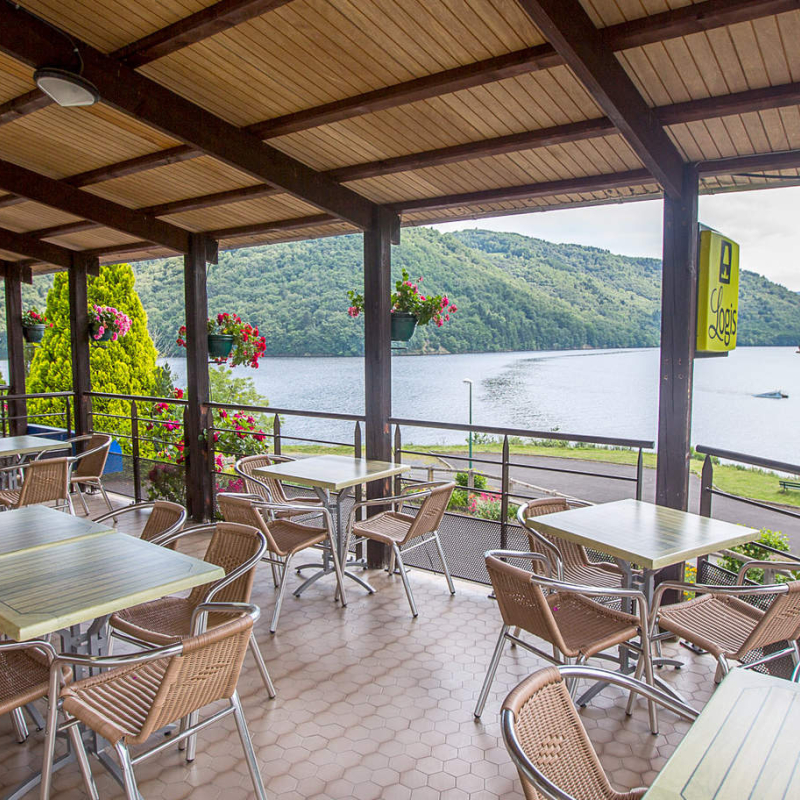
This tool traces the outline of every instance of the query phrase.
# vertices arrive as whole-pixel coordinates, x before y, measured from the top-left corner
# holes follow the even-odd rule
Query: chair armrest
[[[111,518],[115,518],[121,514],[137,510],[143,510],[154,507],[154,502],[147,502],[145,503],[132,504],[121,507],[112,511],[104,513],[97,517],[93,518],[93,521],[97,523],[103,522]]]
[[[191,629],[193,635],[197,635],[205,630],[207,615],[211,613],[220,614],[242,615],[246,614],[252,617],[254,622],[257,621],[261,614],[260,607],[254,604],[248,603],[227,603],[205,602],[195,607],[192,614],[191,621]]]
[[[30,649],[38,651],[43,651],[50,664],[58,655],[58,653],[50,642],[43,640],[31,640],[26,642],[6,641],[0,641],[0,652],[4,652]]]
[[[552,574],[552,563],[548,556],[542,553],[510,550],[503,550],[499,549],[487,551],[483,554],[485,559],[492,557],[499,559],[520,559],[528,561],[538,561],[543,563],[547,569],[548,575]]]
[[[737,585],[742,585],[747,573],[752,569],[760,568],[761,569],[768,569],[778,571],[789,571],[796,572],[800,571],[800,562],[790,562],[749,560],[740,569],[737,576]]]
[[[115,656],[93,656],[70,653],[56,655],[51,663],[51,673],[62,665],[83,666],[93,668],[106,668],[128,666],[178,655],[182,652],[183,646],[182,641],[171,644],[127,654]]]

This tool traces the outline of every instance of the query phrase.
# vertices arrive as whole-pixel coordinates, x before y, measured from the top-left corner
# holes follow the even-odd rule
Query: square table
[[[337,546],[344,574],[361,585],[372,594],[375,590],[369,583],[346,569],[346,532],[342,528],[342,507],[352,488],[358,485],[399,475],[412,469],[409,465],[332,455],[322,455],[274,464],[253,470],[255,477],[267,477],[274,478],[314,489],[323,504],[331,513],[335,521]],[[320,570],[305,581],[294,593],[298,597],[309,586],[323,576],[333,572],[333,568],[326,557]],[[298,572],[304,568],[318,566],[314,564],[297,567]],[[337,493],[336,501],[331,501],[330,492]],[[351,566],[356,562],[349,562]]]
[[[67,449],[72,446],[63,440],[27,435],[20,436],[0,437],[0,459],[15,456],[35,454],[44,451]]]
[[[789,800],[800,797],[800,738],[796,735],[800,725],[800,684],[736,667],[724,679],[645,795],[645,800],[740,800],[745,797],[760,800]]]
[[[43,505],[31,505],[22,508],[3,512],[0,516],[0,557],[39,549],[67,542],[113,533],[115,528],[105,523],[100,524],[59,511]]]
[[[0,557],[0,631],[19,641],[32,639],[122,610],[131,606],[223,578],[225,571],[220,567],[121,533],[109,533]]]

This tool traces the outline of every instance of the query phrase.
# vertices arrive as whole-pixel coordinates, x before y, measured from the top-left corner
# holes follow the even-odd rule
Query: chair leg
[[[448,585],[449,590],[451,595],[455,595],[456,591],[442,545],[439,536],[438,531],[436,531],[433,536],[434,540]]]
[[[238,693],[235,691],[230,700],[234,710],[234,717],[253,784],[256,796],[260,800],[267,800],[266,792],[260,772],[256,756],[250,735],[247,727]]]
[[[394,573],[395,569],[395,556],[394,549],[392,549],[389,558],[388,563],[386,568],[386,572],[390,575]]]
[[[626,715],[631,716],[636,693],[630,690],[626,708]],[[644,667],[643,659],[640,654],[635,671],[634,678],[640,681]]]
[[[67,494],[66,503],[69,509],[69,513],[75,517],[75,511],[71,495],[68,490]],[[87,513],[88,516],[88,510]]]
[[[724,655],[720,654],[717,658],[718,664],[715,676],[715,684],[719,684],[724,677],[728,674],[730,669],[727,661]]]
[[[276,692],[262,655],[259,648],[254,634],[251,635],[249,646],[256,662],[260,674],[270,699],[276,698]]]
[[[271,560],[270,563],[271,569],[274,588],[278,589],[279,583],[279,574],[277,565],[274,560],[278,558],[278,556],[270,552],[270,556]]]
[[[411,610],[412,616],[416,618],[418,614],[417,608],[414,600],[412,591],[399,546],[394,543],[393,548],[396,560],[400,570],[400,573]]]
[[[17,742],[21,744],[27,740],[29,734],[26,722],[21,708],[14,708],[11,715],[16,737],[17,737]]]
[[[89,517],[89,511],[88,506],[86,502],[85,497],[80,484],[76,482],[75,487],[76,491],[82,503],[85,515]]]
[[[114,510],[114,509],[109,498],[101,479],[97,479],[97,484],[99,488],[107,506],[110,512]]]
[[[126,744],[121,740],[116,743],[115,748],[119,758],[123,774],[124,785],[126,800],[139,800],[139,796],[129,752]]]
[[[87,793],[92,800],[99,800],[99,795],[92,775],[91,768],[84,744],[81,738],[80,731],[77,725],[73,725],[69,727],[68,732],[72,748],[75,754],[84,782]]]
[[[655,683],[652,659],[652,654],[649,641],[642,637],[642,651],[641,658],[644,663],[644,670],[646,682],[652,687],[655,687]],[[654,701],[648,699],[648,704],[651,732],[654,736],[658,734],[658,728],[657,707]]]
[[[483,711],[502,653],[506,639],[506,635],[510,627],[504,624],[501,629],[481,690],[474,713],[475,718],[479,719]]]
[[[283,566],[283,573],[281,579],[278,595],[270,627],[270,633],[273,634],[276,632],[281,609],[287,586],[290,573],[289,565],[293,555],[288,555],[285,560]]]

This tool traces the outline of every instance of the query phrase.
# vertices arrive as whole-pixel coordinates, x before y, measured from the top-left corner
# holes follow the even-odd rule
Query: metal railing
[[[26,420],[28,424],[35,424],[46,425],[56,428],[63,428],[67,433],[67,438],[71,437],[73,420],[72,413],[74,397],[74,392],[59,392],[16,394],[8,394],[9,386],[1,386],[0,391],[4,391],[0,398],[0,428],[4,437],[9,435],[17,420]],[[29,408],[26,414],[12,414],[10,405],[13,401],[22,400],[28,400],[44,399],[59,400],[63,401],[63,410],[44,412],[31,412]],[[46,436],[46,433],[35,433],[39,436]]]

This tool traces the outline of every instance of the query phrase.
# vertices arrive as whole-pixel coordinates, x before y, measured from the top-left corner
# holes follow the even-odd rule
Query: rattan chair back
[[[556,646],[562,653],[569,650],[564,640],[550,606],[542,588],[531,581],[531,573],[512,564],[502,561],[493,555],[487,554],[486,565],[497,600],[504,624],[513,627],[517,627]]]
[[[71,458],[64,457],[59,458],[36,460],[30,462],[25,466],[24,477],[16,507],[60,501],[68,502],[70,477]]]
[[[267,502],[274,503],[288,503],[282,484],[278,479],[265,476],[254,476],[254,469],[271,466],[273,462],[267,454],[261,454],[243,457],[235,463],[235,471],[243,476],[248,493],[257,494]]]
[[[456,485],[453,481],[429,488],[430,493],[425,499],[417,512],[406,536],[401,545],[417,537],[437,531]],[[413,498],[413,494],[409,494],[409,498]]]
[[[262,539],[259,535],[258,530],[253,527],[230,522],[220,522],[215,525],[213,534],[203,560],[223,568],[226,575],[255,556],[262,547]],[[252,568],[213,594],[213,600],[217,603],[249,603],[256,570]],[[189,596],[190,604],[198,605],[205,600],[209,590],[207,585],[194,588]]]
[[[541,553],[551,559],[552,551],[548,552],[548,547],[542,540],[550,544],[554,548],[566,571],[571,567],[585,566],[589,561],[585,548],[575,543],[538,531],[533,530],[526,526],[531,552]],[[524,505],[520,512],[526,520],[531,518],[571,510],[567,500],[563,498],[543,498],[530,501]],[[538,561],[533,561],[533,570],[539,574],[545,574],[544,565]]]
[[[72,472],[73,478],[88,477],[101,477],[105,468],[112,442],[111,436],[97,433],[92,435],[86,442],[83,449],[88,452],[86,456],[82,456],[78,453]]]
[[[182,526],[182,522],[186,517],[186,509],[178,503],[162,500],[156,500],[139,537],[147,541],[151,541],[169,531],[177,532]],[[172,542],[167,547],[174,548],[176,543]]]
[[[752,631],[740,650],[736,657],[742,657],[752,650],[769,646],[778,642],[787,641],[791,642],[800,639],[800,580],[788,582],[786,591],[776,596],[774,601],[761,620]]]
[[[253,503],[252,499],[246,496],[238,497],[234,494],[220,493],[217,497],[217,505],[224,518],[227,522],[232,522],[255,527],[263,532],[267,540],[269,549],[274,552],[280,552],[281,549],[274,540],[267,524],[258,508]]]
[[[512,712],[515,719],[515,731],[518,742],[527,757],[547,779],[568,795],[583,800],[631,800],[642,796],[643,790],[620,794],[612,787],[591,743],[562,676],[554,666],[537,671],[513,690],[504,701],[503,708]],[[523,772],[518,770],[526,800],[542,800],[542,796]]]

